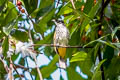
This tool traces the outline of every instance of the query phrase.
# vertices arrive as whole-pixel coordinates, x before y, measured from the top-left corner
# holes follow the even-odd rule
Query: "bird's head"
[[[57,25],[62,24],[64,24],[63,20],[58,19],[58,20],[53,19],[52,21]]]

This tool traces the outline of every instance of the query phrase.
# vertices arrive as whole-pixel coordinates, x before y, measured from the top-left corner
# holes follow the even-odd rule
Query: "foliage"
[[[106,80],[119,80],[120,72],[119,64],[120,58],[120,4],[120,0],[110,0],[112,1],[107,0],[0,0],[0,80],[6,79],[6,75],[7,73],[10,80],[11,76],[14,76],[15,79],[20,78],[28,79],[24,74],[26,72],[30,73],[31,79],[35,80],[39,80],[40,73],[37,69],[39,68],[41,72],[43,78],[48,80],[52,79],[51,74],[58,69],[57,65],[59,56],[55,52],[52,46],[46,46],[43,44],[53,44],[53,36],[55,25],[52,21],[52,19],[57,19],[61,18],[70,32],[70,36],[69,45],[72,46],[83,46],[80,48],[67,48],[66,60],[69,60],[69,65],[65,71],[67,72],[67,76],[68,80],[104,80],[102,74],[103,72]],[[50,61],[48,65],[44,65],[36,67],[29,67],[30,64],[26,64],[29,63],[25,60],[29,57],[36,64],[37,64],[34,58],[42,54],[39,53],[44,53],[43,55],[47,57]],[[83,77],[84,75],[79,74],[76,70],[76,67],[79,67],[81,72],[88,76],[87,78]],[[19,9],[16,1],[22,2],[21,7],[26,11],[24,12],[20,9]],[[101,5],[103,1],[104,3],[108,1],[108,4]],[[18,69],[22,69],[20,70],[24,73],[22,74],[19,73]],[[64,80],[62,75],[60,75],[60,80]],[[101,71],[101,67],[103,67],[103,71]],[[17,65],[15,62],[18,60]],[[100,60],[100,56],[103,58]],[[32,76],[36,76],[34,79]],[[103,9],[103,14],[101,13]],[[99,29],[100,31],[102,33],[99,33]],[[43,59],[38,59],[41,61]]]

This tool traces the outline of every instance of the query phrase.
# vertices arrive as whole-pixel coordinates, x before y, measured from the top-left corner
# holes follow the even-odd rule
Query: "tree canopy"
[[[58,64],[57,66],[59,56],[55,52],[53,47],[56,46],[62,47],[59,45],[53,45],[53,36],[55,28],[55,24],[51,21],[54,19],[62,19],[70,32],[70,38],[68,46],[61,46],[67,48],[67,52],[65,58],[67,62],[68,67],[64,70],[67,74],[67,79],[70,80],[120,80],[120,0],[0,0],[0,80],[21,80],[28,79],[24,72],[29,72],[31,80],[42,80],[44,79],[49,80],[53,80],[51,76],[52,73],[59,69]],[[44,55],[50,60],[49,64],[45,65],[39,66],[38,61],[42,62],[45,59],[38,59],[38,55]],[[77,73],[76,68],[79,68],[81,72],[88,76],[86,78],[78,72]],[[32,65],[27,58],[29,58],[35,63],[35,67],[31,67],[28,65]],[[62,74],[59,79],[64,80]],[[22,73],[18,72],[21,71]]]

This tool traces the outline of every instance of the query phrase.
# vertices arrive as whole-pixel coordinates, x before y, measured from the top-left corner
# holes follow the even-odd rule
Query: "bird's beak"
[[[52,19],[52,20],[57,26],[57,23],[55,19]]]
[[[54,22],[56,22],[56,20],[54,19],[51,20]]]

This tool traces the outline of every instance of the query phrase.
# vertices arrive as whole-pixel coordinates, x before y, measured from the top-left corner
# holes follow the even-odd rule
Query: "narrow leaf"
[[[120,30],[120,26],[116,27],[115,27],[114,31],[112,31],[112,35],[111,33],[112,39],[117,31],[118,30]]]
[[[86,59],[87,55],[87,53],[83,51],[79,51],[81,52],[77,52],[77,53],[73,55],[72,60],[71,58],[70,62],[80,61],[84,61]]]
[[[46,66],[41,69],[41,71],[43,78],[45,78],[49,77],[51,73],[55,71],[57,69],[56,62],[58,62],[58,60],[59,56],[57,55],[55,55],[52,61]]]
[[[3,32],[8,36],[13,28],[16,22],[16,20],[13,20],[11,23],[4,27],[3,28]]]
[[[7,55],[7,51],[9,50],[9,41],[8,37],[6,37],[2,44],[2,49],[3,51],[2,52],[4,57],[8,56]]]
[[[97,41],[107,45],[113,48],[117,49],[115,46],[108,42],[101,40],[98,39]]]
[[[90,19],[86,17],[83,22],[81,26],[81,31],[80,36],[84,30],[84,29],[89,23],[91,18],[92,19],[93,19],[97,12],[100,7],[101,1],[102,0],[98,0],[97,4],[94,6],[92,8],[88,15],[89,17],[90,15]]]
[[[18,40],[22,41],[23,42],[28,41],[28,36],[27,32],[14,29],[11,33],[11,36]]]
[[[16,13],[18,13],[16,9],[14,4],[9,1],[8,2],[8,6],[5,18],[3,24],[2,22],[2,26],[4,26],[11,22],[12,21],[14,21],[12,20],[16,18],[18,14]]]
[[[69,67],[67,69],[68,80],[85,80],[84,77],[83,77],[74,70],[73,68]]]

